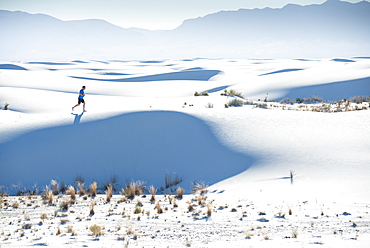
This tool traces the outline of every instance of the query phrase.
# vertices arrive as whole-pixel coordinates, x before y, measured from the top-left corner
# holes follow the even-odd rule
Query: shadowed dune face
[[[158,187],[164,186],[164,178],[167,173],[176,173],[183,181],[181,185],[189,191],[194,180],[202,180],[208,184],[212,184],[235,175],[249,168],[255,162],[254,158],[234,152],[219,143],[207,125],[202,121],[186,114],[174,112],[140,112],[127,114],[108,119],[82,124],[58,127],[36,131],[22,136],[14,140],[0,145],[2,172],[0,176],[1,185],[8,187],[13,184],[18,184],[24,187],[31,187],[36,183],[40,189],[52,179],[73,185],[76,176],[81,175],[88,183],[94,180],[103,183],[116,175],[121,185],[130,180],[143,180]]]
[[[159,74],[144,76],[127,78],[115,79],[88,78],[86,77],[76,77],[72,76],[72,78],[79,79],[91,80],[95,81],[99,81],[122,82],[142,82],[155,81],[178,80],[192,80],[207,81],[212,77],[216,75],[222,71],[216,70],[187,70],[185,71],[174,72],[168,73]]]
[[[0,64],[0,69],[11,70],[27,70],[26,68],[19,66],[11,64]]]
[[[317,96],[328,101],[338,101],[344,99],[348,99],[354,96],[369,95],[370,93],[370,77],[364,78],[339,82],[317,85],[307,86],[290,89],[289,93],[284,98],[290,98],[294,99],[298,97],[301,98],[309,98],[313,96]],[[282,100],[283,98],[277,99]]]

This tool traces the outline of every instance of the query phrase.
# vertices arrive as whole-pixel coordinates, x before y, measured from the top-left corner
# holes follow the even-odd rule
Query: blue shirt
[[[84,95],[85,95],[84,90],[85,89],[81,89],[79,93],[79,97],[77,98],[82,99],[83,99]]]

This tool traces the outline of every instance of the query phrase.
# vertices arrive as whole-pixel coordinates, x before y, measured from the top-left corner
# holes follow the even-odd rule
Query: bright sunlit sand
[[[369,105],[365,102],[347,102],[354,96],[370,96],[370,58],[330,58],[310,60],[293,60],[201,59],[144,61],[0,62],[0,162],[1,166],[0,181],[2,196],[0,200],[0,247],[46,246],[55,247],[114,247],[118,246],[161,247],[277,247],[314,247],[318,245],[326,247],[366,247],[370,242],[370,195],[370,158]],[[71,199],[71,191],[61,192],[72,184],[78,192],[82,180],[87,191],[93,182],[97,182],[98,194],[95,198],[88,194]],[[144,192],[132,198],[120,192],[130,183],[139,181],[144,184]],[[86,86],[86,112],[82,112],[82,106],[71,109],[76,103],[80,86]],[[284,98],[304,100],[315,96],[323,99],[326,103],[280,103]],[[106,191],[109,184],[114,186],[113,198],[107,200]],[[194,185],[209,186],[206,193],[194,191]],[[150,201],[151,196],[148,190],[152,184],[157,190],[154,201]],[[46,196],[48,189],[53,190],[56,184],[58,191],[52,198]],[[186,191],[183,197],[176,197],[178,186]],[[232,106],[232,100],[243,103],[238,107]],[[94,224],[102,228],[94,234]]]

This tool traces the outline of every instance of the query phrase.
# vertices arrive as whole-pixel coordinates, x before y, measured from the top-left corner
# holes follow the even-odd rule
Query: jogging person
[[[83,103],[83,112],[87,112],[85,110],[85,103],[84,99],[83,99],[85,95],[85,91],[86,87],[84,86],[81,87],[83,88],[79,91],[78,102],[73,108],[72,106],[72,110],[73,112],[74,108],[78,106],[82,103]]]

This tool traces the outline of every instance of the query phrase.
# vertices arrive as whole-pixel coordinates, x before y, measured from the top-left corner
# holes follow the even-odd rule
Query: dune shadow
[[[299,87],[291,89],[289,91],[285,96],[279,99],[275,99],[278,101],[282,100],[284,98],[289,98],[293,99],[300,98],[309,98],[313,96],[317,96],[327,101],[336,101],[344,99],[348,99],[354,96],[363,96],[370,95],[370,77],[359,79],[331,83],[318,85]]]
[[[70,76],[71,78],[89,80],[97,81],[114,82],[140,82],[157,81],[180,80],[188,80],[207,81],[214,76],[221,72],[222,71],[216,70],[189,70],[187,71],[183,71],[167,73],[136,77],[127,78],[113,79],[91,78],[86,77],[82,77]]]
[[[0,64],[0,69],[13,70],[27,70],[26,68],[19,66],[11,64]]]
[[[337,62],[346,62],[348,63],[353,62],[357,62],[353,60],[346,59],[334,58],[336,59],[332,59],[332,61]]]
[[[296,71],[305,70],[303,69],[283,69],[285,70],[280,70],[267,73],[263,74],[258,75],[261,76],[262,76],[274,74],[283,73]]]
[[[154,111],[152,112],[137,112],[114,117],[108,119],[91,122],[45,129],[32,132],[0,145],[0,162],[2,169],[0,176],[0,184],[8,188],[13,184],[20,184],[24,188],[31,187],[36,183],[40,188],[48,184],[53,179],[62,182],[73,184],[77,175],[81,175],[88,182],[95,180],[102,182],[115,175],[122,185],[129,180],[142,180],[159,188],[163,186],[166,173],[176,173],[182,180],[181,185],[190,193],[194,181],[203,181],[210,185],[238,174],[246,170],[255,162],[256,158],[235,152],[221,144],[203,121],[193,116],[176,112]],[[76,115],[75,123],[80,122]]]
[[[227,86],[222,86],[214,88],[207,90],[208,93],[212,93],[220,91],[225,89],[229,87],[229,85],[225,85]]]
[[[56,62],[27,62],[27,64],[33,64],[48,65],[74,65],[74,63],[70,63]]]

